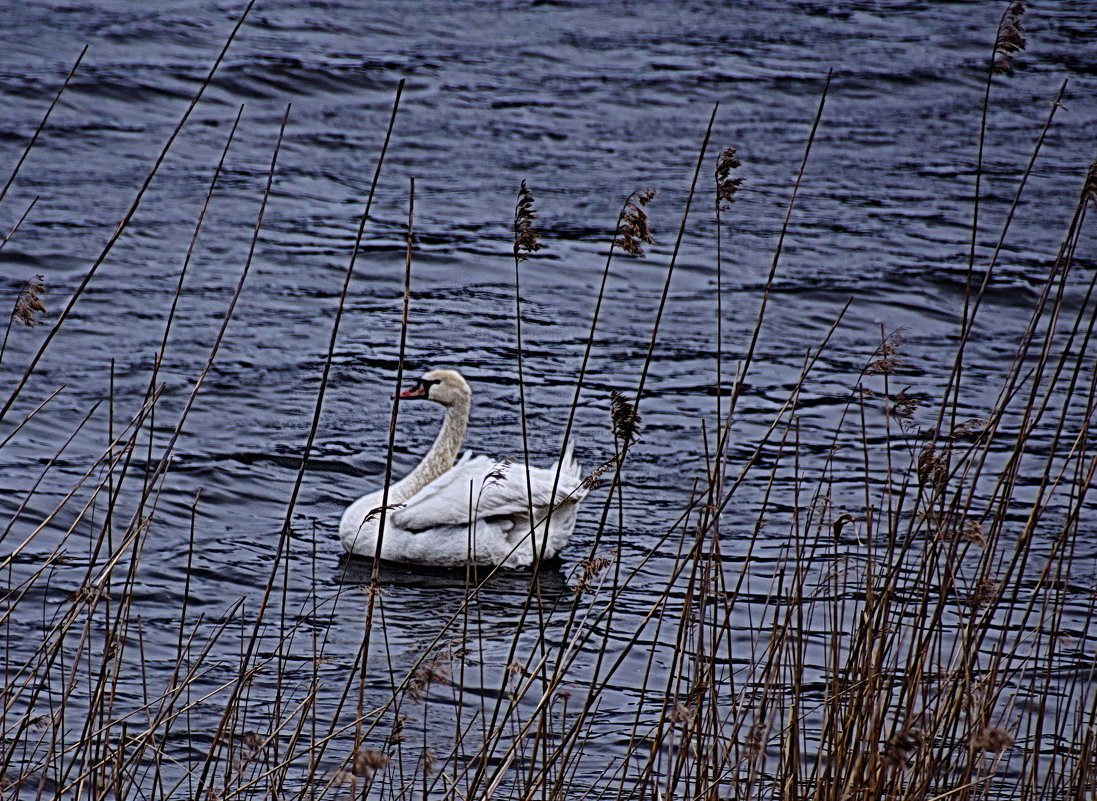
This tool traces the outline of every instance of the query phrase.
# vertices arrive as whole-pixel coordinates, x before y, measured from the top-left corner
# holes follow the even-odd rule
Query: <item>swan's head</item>
[[[468,403],[471,393],[469,386],[463,377],[457,371],[445,369],[430,370],[417,380],[411,389],[402,390],[399,396],[403,399],[427,399],[448,406]]]

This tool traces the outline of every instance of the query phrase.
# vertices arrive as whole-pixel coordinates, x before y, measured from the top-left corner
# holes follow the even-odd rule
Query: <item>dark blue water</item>
[[[751,453],[846,302],[851,304],[800,399],[804,453],[825,454],[851,386],[885,333],[904,328],[902,383],[936,400],[948,375],[964,296],[984,76],[1000,3],[409,3],[258,2],[162,164],[127,228],[92,277],[0,428],[3,437],[47,396],[60,392],[0,449],[0,526],[17,516],[0,549],[4,556],[48,520],[5,572],[10,588],[46,565],[29,596],[3,624],[9,667],[28,657],[87,574],[105,567],[90,540],[109,511],[94,462],[140,408],[209,182],[241,106],[243,114],[189,263],[157,380],[164,383],[152,444],[140,435],[134,465],[156,463],[207,357],[246,261],[283,114],[289,117],[251,266],[224,340],[171,456],[172,469],[152,509],[136,510],[132,484],[112,512],[120,532],[134,514],[153,514],[133,580],[146,682],[161,687],[175,662],[184,594],[188,620],[231,621],[207,673],[189,691],[195,700],[227,681],[270,572],[307,437],[343,278],[400,79],[407,81],[341,323],[315,445],[290,519],[294,534],[273,602],[301,626],[288,650],[265,639],[262,653],[300,683],[321,649],[319,716],[332,715],[362,635],[361,565],[346,576],[335,531],[343,507],[380,482],[397,355],[410,180],[415,180],[408,370],[457,366],[475,387],[470,447],[499,457],[520,451],[510,224],[520,180],[534,191],[545,249],[522,267],[523,325],[531,452],[546,463],[558,447],[613,225],[624,197],[640,187],[660,190],[650,210],[656,240],[646,258],[614,262],[575,433],[580,461],[592,467],[615,453],[607,416],[609,391],[636,388],[706,123],[719,102],[708,154],[673,276],[642,406],[645,432],[626,474],[621,562],[640,576],[619,603],[622,617],[645,613],[678,548],[664,537],[703,471],[703,429],[715,426],[715,349],[722,349],[726,384],[749,341],[776,241],[828,70],[834,75],[788,229],[757,353],[729,448],[732,475]],[[36,272],[45,276],[45,325],[13,329],[0,367],[4,400],[118,225],[243,9],[235,3],[4,3],[0,55],[0,178],[6,179],[82,47],[88,51],[0,206],[3,234],[38,200],[0,253],[3,304]],[[995,79],[988,116],[976,265],[985,266],[1057,90],[1069,83],[1019,204],[975,329],[959,417],[986,416],[1057,251],[1097,144],[1097,77],[1092,69],[1095,10],[1078,3],[1042,3],[1025,15],[1027,44],[1011,76]],[[379,703],[464,598],[464,579],[395,569],[383,602],[385,647],[373,654],[366,703]],[[464,683],[490,698],[528,583],[510,576],[490,588],[477,621],[483,675]],[[737,147],[745,185],[725,218],[719,343],[711,170],[716,153]],[[195,704],[186,725],[200,733],[166,743],[171,781],[184,781],[186,760],[202,757],[222,708],[216,699]],[[395,460],[397,473],[413,467],[437,430],[430,410],[402,411]],[[597,724],[615,731],[643,681],[646,654],[628,655]],[[565,598],[577,563],[592,550],[601,498],[592,496],[552,581]],[[837,458],[835,508],[864,509],[858,455]],[[762,473],[725,516],[730,547],[754,520],[766,477]],[[279,703],[271,667],[249,690],[254,727]],[[123,672],[118,710],[146,696],[132,661]],[[1079,311],[1083,279],[1064,300],[1068,315]],[[1087,506],[1085,549],[1093,550],[1096,517]],[[1075,260],[1087,277],[1093,249],[1084,243]],[[913,422],[932,426],[936,411],[928,401]],[[776,555],[788,532],[775,530],[766,548]],[[618,756],[624,741],[607,736],[604,753]],[[107,584],[124,581],[129,553]]]

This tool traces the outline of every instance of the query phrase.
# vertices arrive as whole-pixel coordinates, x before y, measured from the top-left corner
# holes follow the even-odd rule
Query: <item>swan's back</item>
[[[561,461],[549,468],[529,467],[523,463],[499,463],[485,456],[463,456],[454,467],[428,484],[388,514],[380,557],[387,560],[441,566],[460,566],[470,559],[475,564],[520,567],[533,563],[539,551],[545,559],[553,558],[566,544],[575,526],[578,502],[588,493],[570,441]],[[366,519],[380,504],[380,493],[373,493],[350,507],[344,515],[340,530],[344,546],[353,553],[372,557],[375,553],[379,514]],[[535,525],[531,527],[530,508]]]

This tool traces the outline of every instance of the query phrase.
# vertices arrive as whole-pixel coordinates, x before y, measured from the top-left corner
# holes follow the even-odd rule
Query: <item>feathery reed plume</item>
[[[893,767],[900,768],[905,766],[910,756],[918,750],[925,742],[924,732],[920,728],[912,727],[897,732],[888,738],[882,753],[883,762]]]
[[[376,771],[387,766],[390,760],[388,756],[368,748],[363,748],[356,753],[352,762],[352,771],[355,776],[363,778],[371,778]]]
[[[896,358],[889,356],[872,361],[866,368],[866,374],[885,374],[889,375],[894,374],[895,370],[902,365],[902,362]]]
[[[482,488],[487,488],[491,486],[502,482],[506,477],[513,462],[511,457],[506,457],[495,463],[492,468],[486,475],[482,483]]]
[[[421,758],[422,773],[424,777],[429,777],[433,775],[437,761],[432,750],[428,747],[423,750]]]
[[[641,243],[654,244],[654,239],[649,227],[645,207],[655,196],[655,190],[647,189],[633,193],[626,202],[617,231],[615,242],[626,254],[642,257],[646,256]]]
[[[408,694],[414,701],[423,701],[431,685],[435,683],[446,684],[450,683],[450,673],[447,655],[439,654],[423,663],[413,674],[407,685]]]
[[[986,546],[986,541],[983,526],[978,520],[970,519],[965,519],[962,525],[958,530],[958,534],[963,541],[980,546]]]
[[[641,430],[641,417],[632,403],[628,401],[619,393],[615,391],[611,393],[611,413],[613,436],[621,442],[623,450],[631,446],[637,439]]]
[[[579,578],[573,590],[577,595],[593,590],[601,573],[613,563],[617,552],[613,551],[606,555],[596,555],[592,557],[582,559],[579,563]]]
[[[880,357],[868,364],[865,373],[870,374],[893,374],[902,363],[896,356],[904,341],[905,328],[899,328],[885,338],[881,345],[877,349],[875,355]]]
[[[1021,19],[1025,10],[1025,5],[1021,0],[1017,0],[1010,4],[1000,24],[994,51],[994,62],[992,70],[992,74],[1012,75],[1014,55],[1025,48],[1026,44],[1023,34]]]
[[[944,539],[957,540],[981,546],[986,544],[983,525],[976,519],[957,514],[946,512],[928,512],[924,511],[919,513],[934,529],[937,535]]]
[[[716,203],[719,208],[727,209],[735,199],[735,195],[740,188],[744,179],[738,176],[733,176],[731,172],[741,166],[741,161],[737,158],[735,148],[727,148],[720,154],[715,171],[716,197]]]
[[[601,481],[601,476],[620,462],[619,458],[615,456],[597,467],[589,474],[585,477],[582,483],[586,489],[593,489],[599,485]]]
[[[1090,164],[1083,190],[1083,196],[1089,199],[1096,210],[1097,208],[1097,160]]]
[[[953,440],[963,438],[972,438],[982,434],[987,428],[990,422],[986,419],[980,418],[969,418],[955,426],[949,435],[949,439]]]
[[[917,474],[921,485],[941,489],[947,480],[950,457],[950,448],[944,448],[938,449],[934,442],[937,432],[935,428],[929,428],[925,434],[926,443],[919,453],[917,464]]]
[[[1001,583],[992,579],[985,578],[978,581],[975,585],[967,601],[968,605],[974,609],[978,609],[988,604],[997,598],[1001,587]],[[997,749],[985,749],[988,750],[999,750]]]
[[[532,225],[537,216],[533,206],[534,199],[524,180],[520,184],[517,201],[515,207],[513,228],[514,236],[513,250],[516,261],[524,261],[533,253],[543,248],[539,233]]]
[[[997,755],[1013,745],[1013,735],[999,726],[987,726],[970,739],[976,751],[988,751]]]
[[[904,428],[908,425],[912,424],[911,419],[919,404],[919,399],[916,395],[909,393],[910,387],[906,387],[899,391],[891,400],[891,404],[888,410],[891,415],[899,419]]]
[[[761,719],[757,719],[750,728],[743,742],[746,752],[747,757],[753,759],[762,753],[765,747],[766,737],[769,727],[767,722]]]
[[[668,716],[671,722],[685,728],[689,728],[693,723],[696,717],[696,711],[685,704],[681,702],[676,702],[669,712]]]
[[[390,732],[385,741],[387,746],[392,746],[404,742],[406,738],[404,731],[406,723],[406,715],[399,715],[396,719]]]
[[[394,504],[390,504],[386,506],[379,506],[372,509],[368,512],[363,521],[369,521],[379,516],[382,512],[386,510],[390,511],[402,508],[407,505],[403,503],[398,503]]]
[[[10,318],[28,327],[36,325],[41,321],[35,316],[46,311],[40,297],[46,292],[43,282],[43,275],[37,274],[28,280],[20,292]]]

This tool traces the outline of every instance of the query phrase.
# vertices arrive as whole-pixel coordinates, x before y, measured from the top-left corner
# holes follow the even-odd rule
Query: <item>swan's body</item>
[[[539,558],[553,558],[565,545],[575,525],[577,505],[587,491],[569,443],[562,463],[546,469],[466,454],[455,462],[467,429],[471,393],[465,380],[453,370],[437,370],[426,373],[411,390],[400,393],[402,398],[428,398],[445,406],[445,417],[436,441],[422,462],[405,477],[389,486],[385,524],[379,556],[385,560],[438,566],[481,565],[527,566]],[[362,556],[375,557],[384,493],[382,489],[360,498],[347,508],[340,523],[340,538],[346,551]],[[531,538],[530,505],[536,525]]]

